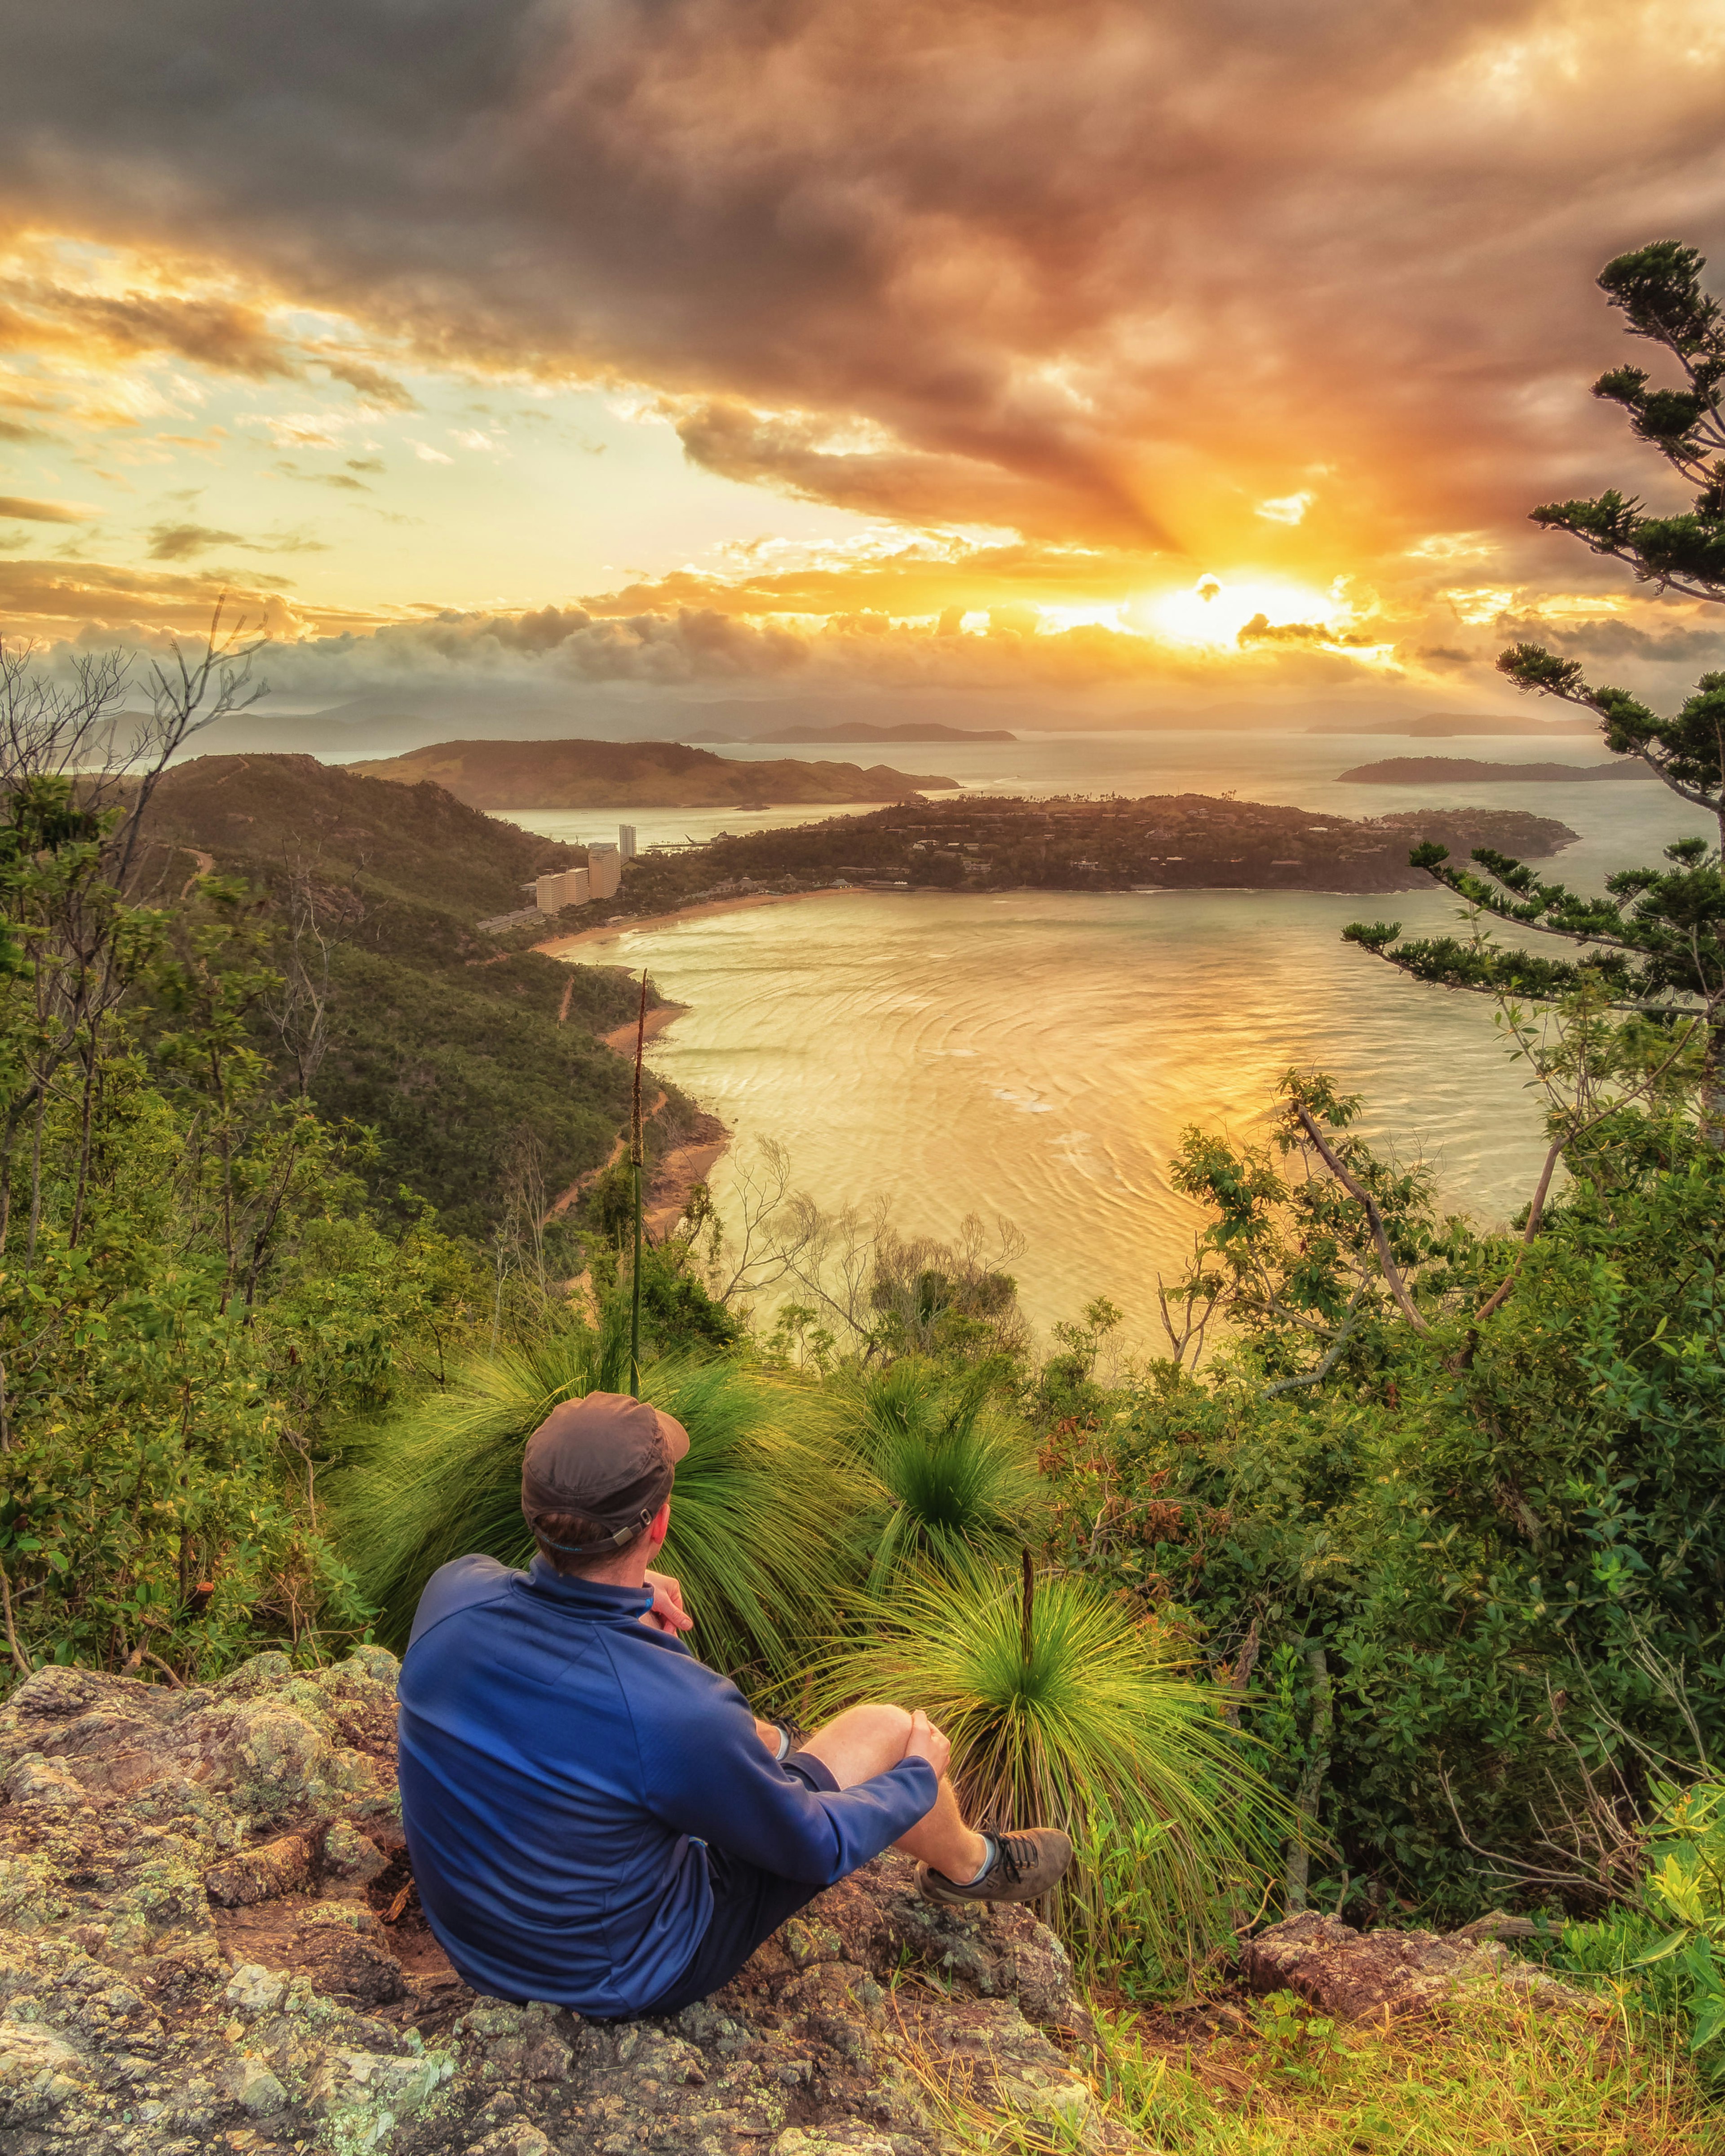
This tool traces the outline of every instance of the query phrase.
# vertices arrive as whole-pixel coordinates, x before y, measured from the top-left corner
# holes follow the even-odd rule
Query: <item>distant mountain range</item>
[[[744,762],[675,742],[535,741],[447,741],[388,759],[353,762],[349,768],[358,774],[405,784],[430,781],[476,808],[528,810],[879,803],[914,798],[922,791],[956,789],[957,781],[938,775],[906,773],[889,767],[786,759]]]
[[[1388,703],[1333,697],[1275,704],[1240,700],[1178,709],[1090,710],[1045,706],[1026,699],[932,695],[699,698],[658,691],[626,694],[602,685],[552,688],[503,678],[482,690],[429,685],[374,692],[311,712],[283,711],[270,700],[197,734],[186,753],[308,753],[330,762],[374,761],[447,742],[571,740],[703,743],[1009,743],[1030,732],[1272,732],[1440,737],[1467,734],[1558,737],[1596,734],[1597,723],[1581,716],[1553,720],[1527,714],[1421,713]],[[991,727],[968,723],[972,714],[996,721]]]
[[[1497,763],[1481,760],[1436,757],[1391,757],[1353,767],[1338,775],[1341,783],[1404,784],[1522,783],[1653,780],[1657,775],[1636,757],[1586,766],[1559,762]]]

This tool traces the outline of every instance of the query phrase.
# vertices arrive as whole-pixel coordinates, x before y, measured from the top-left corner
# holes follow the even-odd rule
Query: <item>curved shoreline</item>
[[[819,898],[852,896],[852,891],[819,890],[795,892],[761,892],[706,901],[655,915],[630,917],[533,945],[534,951],[557,959],[580,947],[612,940],[630,932],[677,924],[684,921],[768,905],[780,905]],[[870,896],[895,895],[870,892]]]
[[[780,906],[816,900],[862,896],[872,898],[932,897],[954,900],[985,897],[996,900],[1019,894],[1110,898],[1266,892],[1279,896],[1354,899],[1390,898],[1404,895],[1400,890],[1384,892],[1313,886],[1215,884],[1137,886],[1083,891],[1060,886],[1026,886],[957,891],[933,886],[915,886],[902,889],[856,884],[842,890],[829,886],[798,892],[760,892],[711,901],[648,916],[634,916],[547,940],[530,947],[554,959],[567,957],[582,948],[614,941],[634,932],[659,929],[708,916],[772,905]],[[649,1033],[658,1030],[649,1011]]]

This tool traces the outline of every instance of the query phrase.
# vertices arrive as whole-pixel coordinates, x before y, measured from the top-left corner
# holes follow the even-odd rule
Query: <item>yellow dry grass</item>
[[[1706,2102],[1679,2051],[1643,2032],[1637,2041],[1561,2016],[1493,2005],[1378,2033],[1336,2027],[1303,2012],[1259,2007],[1234,2015],[1239,2030],[1194,2045],[1183,2038],[1178,2017],[1101,2011],[1103,2051],[1092,2063],[1091,2086],[1115,2149],[1177,2152],[1177,2156],[1725,2156],[1725,2111]],[[961,2148],[986,2156],[1070,2156],[1084,2144],[1076,2118],[1030,2123],[990,2110],[975,2084],[910,2044],[903,2053],[938,2127]]]

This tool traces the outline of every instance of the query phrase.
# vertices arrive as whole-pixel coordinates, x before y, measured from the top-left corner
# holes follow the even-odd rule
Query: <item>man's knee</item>
[[[911,1732],[911,1716],[896,1704],[865,1703],[846,1710],[805,1740],[803,1748],[824,1761],[844,1787],[888,1770],[903,1758]]]
[[[851,1723],[860,1737],[892,1751],[895,1761],[901,1757],[910,1737],[912,1717],[908,1711],[891,1703],[866,1702],[850,1710],[841,1719]]]

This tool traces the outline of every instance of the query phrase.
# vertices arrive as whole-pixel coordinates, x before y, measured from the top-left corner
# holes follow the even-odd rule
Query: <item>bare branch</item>
[[[1341,1328],[1335,1334],[1332,1343],[1321,1362],[1312,1371],[1273,1383],[1260,1391],[1259,1399],[1265,1401],[1291,1390],[1321,1383],[1333,1369],[1358,1329],[1354,1317],[1365,1290],[1366,1281],[1362,1280],[1348,1306]]]
[[[1303,1103],[1295,1099],[1292,1111],[1332,1174],[1365,1210],[1385,1282],[1406,1318],[1420,1333],[1429,1335],[1431,1329],[1415,1308],[1390,1248],[1381,1212],[1373,1197],[1343,1163]]]

